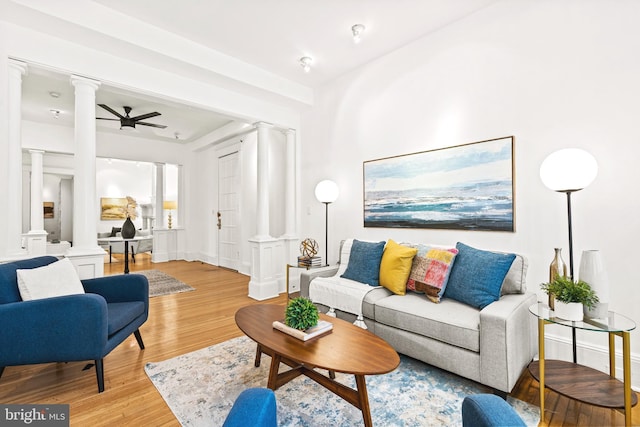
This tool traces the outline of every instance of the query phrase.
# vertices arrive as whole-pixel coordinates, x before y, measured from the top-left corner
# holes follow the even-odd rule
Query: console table
[[[631,390],[630,333],[636,326],[634,321],[617,313],[610,311],[605,319],[590,319],[586,318],[581,321],[569,321],[555,317],[555,313],[545,303],[536,303],[529,307],[529,311],[538,318],[538,336],[539,360],[532,362],[529,366],[529,370],[533,377],[539,381],[541,422],[544,422],[544,392],[546,387],[568,397],[585,403],[608,408],[624,408],[625,414],[625,426],[631,426],[631,407],[637,405],[637,395]],[[545,360],[544,332],[546,324],[554,324],[587,331],[608,333],[609,343],[609,375],[589,367],[570,362],[557,360]],[[623,382],[615,378],[615,336],[621,336],[623,345]]]

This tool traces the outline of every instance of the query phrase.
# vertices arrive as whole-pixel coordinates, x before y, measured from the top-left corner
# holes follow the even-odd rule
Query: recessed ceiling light
[[[49,95],[54,98],[58,98],[62,95],[58,92],[54,91],[51,91],[50,90]]]
[[[301,57],[299,61],[304,71],[308,73],[309,72],[311,68],[311,64],[313,61],[314,60],[310,57],[306,56],[302,57]]]
[[[358,44],[361,40],[361,36],[365,29],[365,26],[361,24],[356,24],[351,27],[352,31],[353,39],[354,43]]]

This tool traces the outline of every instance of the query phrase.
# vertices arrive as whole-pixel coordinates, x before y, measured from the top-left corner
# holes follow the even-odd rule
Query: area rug
[[[145,275],[149,282],[149,296],[153,297],[196,290],[194,288],[161,271],[153,269],[155,270],[149,270],[135,271],[131,273]]]
[[[265,387],[271,358],[263,354],[260,368],[254,367],[256,344],[247,337],[240,337],[162,362],[146,364],[145,371],[182,426],[201,426],[222,425],[235,399],[242,390],[251,387]],[[384,375],[366,377],[373,424],[377,426],[462,426],[461,403],[466,395],[490,392],[489,388],[402,355],[400,366],[394,372]],[[362,426],[362,412],[308,378],[301,376],[276,390],[278,426]],[[509,397],[509,402],[521,416],[527,425],[538,426],[539,408],[522,401]],[[353,376],[337,373],[336,380],[355,388]]]

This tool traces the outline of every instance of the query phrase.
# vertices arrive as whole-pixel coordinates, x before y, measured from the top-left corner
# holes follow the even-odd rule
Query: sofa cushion
[[[74,266],[68,258],[64,258],[61,260],[39,268],[21,269],[16,270],[19,291],[23,301],[25,301],[69,295],[80,294],[84,294],[84,289]]]
[[[524,294],[526,291],[526,276],[528,265],[527,257],[517,254],[507,274],[503,283],[501,293],[502,295],[511,294]]]
[[[413,259],[417,252],[417,249],[401,245],[390,239],[386,245],[381,260],[379,278],[380,285],[399,295],[405,295],[407,280],[411,271]]]
[[[112,229],[109,235],[109,237],[117,237],[118,233],[122,232],[121,231],[121,227],[112,227]]]
[[[444,294],[446,298],[450,298],[477,308],[481,309],[500,298],[503,281],[515,258],[515,254],[506,254],[480,250],[458,242],[456,246],[458,253],[452,269],[447,287]]]
[[[144,313],[145,309],[145,304],[141,301],[109,303],[107,305],[108,328],[107,333],[109,337],[131,323],[135,319]]]
[[[440,304],[433,304],[419,294],[413,293],[408,293],[404,296],[393,295],[376,301],[375,310],[375,321],[385,325],[428,337],[443,342],[475,352],[479,352],[479,332],[480,314],[479,310],[451,299],[443,299]]]
[[[371,242],[365,242],[354,239],[349,256],[349,261],[345,272],[340,277],[345,278],[367,284],[371,286],[379,286],[379,280],[380,264],[385,245],[384,241],[375,243]]]
[[[440,302],[442,295],[444,294],[454,260],[458,250],[454,248],[446,249],[432,248],[426,252],[425,256],[416,256],[414,260],[410,275],[406,285],[409,290],[425,293],[428,299],[436,303]]]

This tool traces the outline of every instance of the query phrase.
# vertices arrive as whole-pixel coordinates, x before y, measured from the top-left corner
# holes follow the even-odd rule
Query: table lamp
[[[323,180],[316,185],[315,190],[315,195],[318,201],[325,204],[325,265],[328,265],[328,205],[336,200],[339,194],[339,190],[337,184],[330,180]]]
[[[172,210],[178,209],[177,208],[177,202],[175,201],[164,201],[163,204],[163,209],[165,210],[169,210],[168,219],[168,228],[172,230]]]

